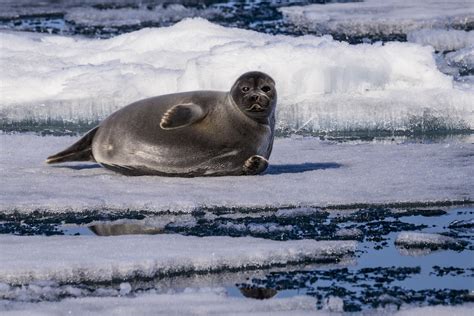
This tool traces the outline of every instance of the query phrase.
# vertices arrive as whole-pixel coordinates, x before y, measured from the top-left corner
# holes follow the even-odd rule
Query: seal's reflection
[[[88,227],[93,233],[99,236],[113,236],[120,235],[143,234],[159,234],[164,232],[163,227],[156,227],[135,223],[124,223],[114,224],[108,223],[110,224],[100,224],[92,225]]]
[[[246,287],[239,288],[240,291],[245,297],[250,298],[262,300],[264,299],[268,299],[274,297],[278,292],[277,290],[270,288],[265,288],[247,287]]]

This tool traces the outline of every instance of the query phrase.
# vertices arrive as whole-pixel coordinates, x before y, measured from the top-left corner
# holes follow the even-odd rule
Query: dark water
[[[58,214],[48,213],[0,215],[0,233],[22,235],[83,235],[106,236],[129,234],[177,234],[197,236],[248,236],[276,240],[314,239],[319,240],[359,240],[358,249],[354,255],[319,264],[309,262],[298,266],[277,267],[273,269],[222,273],[215,275],[162,277],[150,280],[123,280],[131,283],[132,292],[137,293],[153,289],[162,291],[183,289],[188,286],[198,286],[225,287],[230,295],[247,297],[251,299],[267,299],[305,294],[317,298],[321,309],[329,298],[339,297],[344,311],[360,311],[389,305],[396,309],[404,304],[427,305],[454,305],[473,301],[472,291],[474,287],[474,208],[470,205],[455,207],[407,208],[370,207],[350,210],[291,209],[234,210],[221,208],[200,210],[190,214],[164,214],[160,215],[144,212],[117,212],[108,214],[92,211],[80,214],[68,213]],[[452,237],[456,240],[455,244],[411,246],[396,245],[395,240],[401,231],[434,233]],[[106,288],[119,294],[119,284],[78,284],[85,296],[95,296],[98,288]],[[59,288],[63,285],[55,284]]]

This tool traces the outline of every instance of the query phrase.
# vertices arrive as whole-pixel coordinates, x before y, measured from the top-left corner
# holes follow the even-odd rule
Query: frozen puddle
[[[190,212],[201,209],[218,207],[231,208],[279,208],[289,206],[307,206],[322,207],[347,205],[396,204],[454,203],[473,200],[474,186],[474,172],[472,161],[473,144],[457,142],[446,144],[345,143],[327,142],[312,138],[299,138],[277,139],[270,162],[271,167],[264,175],[251,177],[183,178],[149,177],[129,177],[118,175],[95,164],[77,163],[49,166],[44,163],[45,157],[73,143],[77,137],[43,137],[31,135],[14,135],[2,134],[0,138],[0,169],[2,173],[2,189],[0,193],[0,211],[5,213],[42,211],[53,212],[79,212],[101,210],[101,214],[125,211],[174,212]]]

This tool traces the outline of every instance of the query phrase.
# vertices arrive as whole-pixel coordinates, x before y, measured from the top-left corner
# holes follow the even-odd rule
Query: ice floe
[[[397,246],[401,246],[405,248],[417,248],[440,249],[452,249],[457,250],[465,248],[465,243],[452,237],[431,233],[409,232],[402,232],[396,237],[395,243]]]
[[[236,78],[245,71],[260,70],[268,73],[276,79],[279,96],[276,125],[281,129],[322,131],[383,130],[437,130],[468,129],[474,126],[473,106],[474,90],[471,86],[461,89],[453,82],[453,78],[440,72],[437,68],[432,48],[409,43],[398,43],[352,45],[334,40],[330,37],[269,35],[246,30],[222,27],[201,19],[188,19],[167,28],[145,29],[104,40],[10,32],[0,32],[0,61],[2,65],[1,81],[0,128],[19,122],[97,122],[109,114],[133,101],[156,95],[197,89],[228,90]]]
[[[324,207],[330,205],[365,204],[414,203],[473,200],[474,178],[472,163],[473,143],[435,144],[335,143],[300,137],[276,139],[268,170],[265,175],[248,177],[184,178],[155,177],[151,176],[135,177],[122,176],[92,163],[74,163],[51,166],[44,163],[45,157],[73,143],[77,137],[46,137],[24,134],[2,134],[0,138],[0,168],[2,175],[2,189],[0,193],[0,212],[44,210],[58,212],[80,212],[86,210],[98,210],[102,212],[117,210],[137,210],[187,212],[204,207],[222,206],[235,208],[244,207],[269,207],[301,206]],[[278,216],[293,216],[317,210],[301,208],[294,211],[279,211]]]
[[[65,299],[59,302],[21,303],[0,304],[1,315],[62,315],[66,314],[79,315],[148,315],[152,314],[157,315],[285,315],[289,313],[294,316],[303,315],[313,315],[318,314],[316,307],[316,299],[309,296],[297,296],[289,298],[274,298],[267,300],[259,300],[228,296],[223,288],[208,288],[198,289],[188,288],[178,293],[155,294],[149,292],[132,297],[93,297]]]
[[[467,28],[474,23],[474,6],[471,0],[453,0],[449,1],[427,0],[410,1],[400,0],[366,0],[360,2],[317,4],[306,6],[285,7],[280,9],[283,14],[285,20],[296,25],[323,33],[335,33],[353,35],[405,34],[411,31],[426,28]]]
[[[357,243],[351,241],[325,241],[305,240],[281,242],[247,237],[240,238],[222,237],[186,237],[179,235],[144,235],[107,237],[69,236],[44,237],[40,236],[8,236],[0,236],[0,282],[14,284],[25,284],[36,281],[48,280],[60,283],[106,282],[139,278],[149,278],[190,273],[217,272],[224,270],[237,270],[252,269],[310,261],[322,261],[335,260],[354,251]]]

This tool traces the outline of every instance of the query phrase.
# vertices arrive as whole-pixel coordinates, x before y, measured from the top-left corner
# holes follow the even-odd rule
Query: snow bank
[[[304,6],[285,7],[280,9],[285,20],[298,26],[322,33],[335,33],[353,35],[405,34],[411,31],[426,28],[467,28],[474,23],[474,6],[471,0],[452,0],[448,1],[428,0],[407,1],[403,0],[366,0],[362,2],[319,4]]]
[[[0,193],[0,211],[9,212],[16,210],[27,212],[37,209],[61,212],[91,210],[138,210],[186,212],[204,206],[253,207],[316,206],[368,203],[420,202],[474,199],[474,170],[472,166],[473,143],[429,144],[332,143],[309,138],[276,139],[268,171],[262,176],[203,178],[128,177],[117,174],[91,163],[73,163],[53,166],[44,164],[45,157],[66,147],[75,141],[77,137],[43,137],[31,135],[5,135],[0,135],[0,167],[2,186]],[[307,213],[313,210],[301,208],[294,214]],[[292,216],[291,212],[281,211],[279,216]]]
[[[104,282],[178,274],[206,272],[216,272],[228,269],[252,269],[299,262],[334,259],[355,251],[356,243],[349,241],[323,241],[305,240],[280,242],[246,237],[242,238],[220,237],[186,237],[178,235],[161,235],[149,236],[145,235],[102,237],[69,236],[49,237],[13,236],[5,235],[0,237],[0,282],[15,284],[23,284],[40,280],[50,280],[62,283]]]
[[[415,248],[446,249],[463,249],[464,247],[462,242],[454,238],[438,234],[429,233],[409,232],[401,232],[397,237],[394,244],[408,248]]]
[[[94,122],[102,119],[112,112],[133,101],[156,95],[197,89],[228,90],[236,78],[245,71],[260,70],[268,73],[276,79],[279,96],[277,115],[278,128],[329,130],[405,130],[434,119],[438,125],[425,124],[426,129],[465,129],[474,127],[473,101],[474,88],[458,89],[452,82],[452,78],[438,71],[431,48],[408,43],[399,43],[351,45],[324,37],[305,36],[301,37],[277,36],[218,26],[201,19],[190,19],[167,28],[144,29],[105,40],[76,38],[25,33],[0,32],[0,62],[2,66],[0,91],[2,98],[0,105],[0,124],[34,121]]]
[[[195,315],[285,315],[289,313],[294,316],[303,315],[320,315],[316,309],[316,299],[308,296],[297,296],[289,298],[274,298],[267,300],[259,300],[230,297],[221,289],[187,289],[183,292],[179,293],[161,294],[147,293],[131,297],[93,297],[73,299],[65,299],[59,302],[25,303],[14,303],[5,306],[2,315],[63,315],[67,314],[78,315]],[[0,301],[0,311],[2,306]]]
[[[410,42],[417,43],[423,45],[429,45],[433,47],[439,51],[445,51],[456,50],[460,49],[474,45],[474,31],[453,30],[433,29],[423,29],[407,33],[407,40]]]

